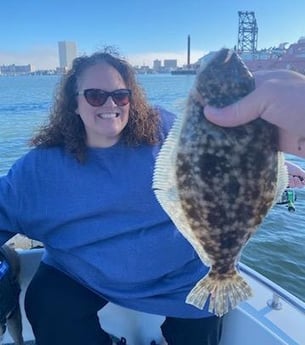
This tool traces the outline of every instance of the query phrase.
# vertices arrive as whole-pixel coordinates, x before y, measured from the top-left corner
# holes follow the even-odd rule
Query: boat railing
[[[272,298],[266,302],[269,307],[273,309],[277,310],[281,309],[281,304],[280,299],[282,299],[296,308],[301,312],[305,314],[305,302],[301,301],[301,300],[284,289],[264,276],[243,263],[239,262],[238,267],[240,270],[266,287],[271,290],[272,294]]]

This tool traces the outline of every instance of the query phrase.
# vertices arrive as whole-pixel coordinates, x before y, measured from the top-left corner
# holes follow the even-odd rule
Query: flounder
[[[203,262],[210,267],[209,273],[199,281],[187,296],[186,302],[202,309],[209,299],[209,311],[221,316],[251,296],[251,288],[239,273],[236,267],[241,251],[251,236],[257,229],[271,208],[282,194],[288,183],[287,171],[285,166],[283,153],[278,151],[278,135],[275,127],[261,119],[257,119],[248,124],[232,128],[224,128],[211,123],[204,117],[203,108],[206,104],[222,107],[237,101],[255,89],[254,77],[235,51],[223,48],[214,57],[211,61],[200,69],[188,98],[185,112],[176,120],[157,157],[153,180],[153,188],[158,200],[182,234],[192,245]]]

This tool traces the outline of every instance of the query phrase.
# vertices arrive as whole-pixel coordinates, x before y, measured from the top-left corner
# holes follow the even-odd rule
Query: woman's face
[[[77,95],[77,107],[76,112],[81,118],[84,124],[87,136],[87,145],[90,147],[109,147],[117,143],[123,130],[128,122],[130,105],[117,105],[111,96],[108,97],[103,105],[93,106],[88,103],[84,94]],[[107,63],[102,62],[92,66],[85,70],[78,81],[78,92],[82,93],[85,90],[90,89],[98,89],[97,94],[101,90],[109,92],[117,90],[126,89],[126,85],[118,71]],[[88,95],[97,98],[94,94],[97,90],[93,90],[93,95]]]

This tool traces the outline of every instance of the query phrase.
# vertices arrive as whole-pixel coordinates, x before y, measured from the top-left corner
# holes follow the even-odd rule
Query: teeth
[[[98,114],[98,118],[99,117],[103,119],[109,119],[113,118],[118,117],[118,114],[116,113],[101,113],[103,114]]]

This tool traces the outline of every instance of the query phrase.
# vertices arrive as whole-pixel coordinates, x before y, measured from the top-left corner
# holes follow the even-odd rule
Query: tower
[[[247,11],[243,12],[238,10],[239,21],[238,32],[238,45],[237,49],[238,53],[245,52],[255,53],[257,49],[257,43],[258,29],[254,11]]]
[[[65,70],[71,67],[73,60],[77,55],[77,51],[75,42],[63,41],[59,41],[58,44],[59,59],[59,63],[60,69]]]
[[[188,35],[187,40],[187,67],[190,68],[190,35]]]

